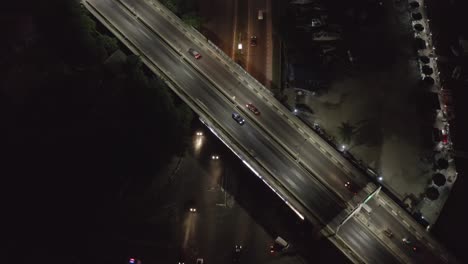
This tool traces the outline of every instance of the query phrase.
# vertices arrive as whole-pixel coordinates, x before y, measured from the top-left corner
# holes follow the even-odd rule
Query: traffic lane
[[[356,179],[352,179],[338,167],[329,159],[322,156],[323,154],[310,143],[307,147],[307,152],[304,148],[300,150],[302,157],[306,157],[303,162],[307,164],[317,172],[318,176],[325,180],[334,181],[331,185],[341,189],[340,192],[345,199],[351,199],[352,196],[344,186],[344,182],[351,181],[361,189],[368,183],[357,182]],[[145,21],[152,21],[151,25],[159,32],[164,33],[164,37],[174,45],[181,47],[180,51],[185,51],[194,46],[192,40],[181,32],[166,18],[161,16],[159,12],[154,12],[153,8],[147,5],[144,1],[132,0],[123,0],[127,3],[133,6],[140,16],[145,17]],[[204,56],[204,58],[198,62],[198,66],[203,69],[203,65],[208,65],[206,72],[217,72],[210,76],[216,83],[221,84],[237,97],[243,96],[243,101],[247,102],[253,98],[257,98],[255,105],[260,105],[264,102],[253,94],[251,90],[245,87],[218,61],[210,56]],[[290,146],[300,146],[304,142],[297,142],[297,139],[302,139],[302,135],[295,129],[293,129],[289,123],[273,111],[266,103],[263,110],[271,110],[273,114],[269,117],[269,127],[276,126],[275,131],[281,134],[282,139],[289,139],[287,143]],[[243,87],[242,91],[238,92],[238,87]],[[198,50],[202,53],[202,48]],[[281,126],[281,129],[276,129]]]
[[[309,146],[312,144],[310,140],[306,140],[301,134],[294,134],[298,130],[289,129],[292,125],[286,123],[284,119],[278,116],[282,114],[270,110],[270,106],[262,106],[267,104],[263,101],[257,101],[257,99],[248,101],[244,98],[242,93],[237,93],[236,100],[240,101],[241,106],[243,102],[250,102],[257,106],[257,107],[261,113],[257,116],[252,113],[245,107],[244,111],[256,121],[262,124],[268,132],[273,134],[290,148],[295,158],[299,158],[303,163],[307,164],[309,169],[319,178],[328,183],[334,190],[340,194],[343,200],[350,200],[355,195],[345,185],[346,181],[354,182],[354,179],[351,179],[329,159],[316,147]],[[365,186],[361,186],[357,183],[352,183],[358,190]]]
[[[434,255],[432,251],[419,241],[412,233],[408,231],[408,227],[407,227],[402,223],[401,219],[396,218],[396,216],[387,209],[382,206],[379,206],[379,202],[372,199],[367,203],[372,209],[372,223],[380,228],[382,231],[388,228],[393,234],[392,238],[396,246],[406,255],[410,258],[414,259],[422,263],[421,261],[424,261],[424,263],[440,263],[440,261],[436,261],[438,258],[438,256]],[[401,239],[406,238],[413,243],[410,244],[405,244]],[[413,246],[417,248],[415,252],[413,249]]]
[[[224,125],[231,136],[233,136],[242,143],[242,145],[255,151],[256,158],[264,163],[270,171],[274,173],[276,179],[300,200],[304,205],[308,209],[315,214],[320,213],[319,219],[327,220],[332,218],[342,210],[342,207],[335,203],[335,197],[330,194],[330,192],[317,182],[312,180],[308,177],[303,177],[308,173],[301,168],[295,162],[278,155],[281,151],[263,136],[247,122],[242,127],[231,118],[231,112],[227,111],[223,117],[230,120]],[[215,108],[213,112],[222,113],[224,106],[220,105],[219,108]],[[246,138],[245,134],[249,135]]]
[[[189,42],[181,50],[185,50],[192,46],[191,43],[192,40],[188,39],[185,35],[181,34],[169,34],[175,31],[179,32],[176,28],[172,28],[168,26],[158,29],[165,33],[164,36],[172,36],[172,40],[175,43],[183,43],[183,39]],[[145,16],[145,20],[149,17],[153,18],[154,24],[157,16],[149,16],[153,13],[149,13],[151,9],[146,6],[141,2],[137,1],[133,1],[133,6],[135,6],[135,9],[140,16]],[[219,67],[219,62],[212,60],[208,60],[212,56],[206,56],[200,60],[195,60],[196,65],[201,65],[210,63],[214,66],[208,66],[215,69]],[[296,132],[293,128],[289,133],[285,133],[284,136],[289,136],[289,138],[292,138],[291,133]],[[330,168],[325,168],[325,164],[322,175],[330,171]],[[248,96],[244,96],[245,93],[234,93],[238,96],[242,96],[245,98]],[[218,83],[222,83],[229,84],[226,80],[218,80]],[[336,186],[343,186],[342,181],[338,180]],[[158,26],[165,25],[172,25],[172,23],[159,23]],[[231,77],[232,79],[232,74],[228,74],[224,76],[228,78]],[[333,175],[325,175],[329,178],[334,178]],[[168,21],[165,19],[158,19],[159,22],[164,21]],[[347,190],[344,190],[345,195],[349,195],[348,194]],[[275,117],[278,115],[271,115],[271,117]],[[250,90],[246,89],[245,90],[250,93]],[[284,123],[284,119],[279,119]],[[179,39],[175,40],[177,35]],[[227,71],[222,71],[223,73],[227,73]],[[323,160],[322,163],[327,161]],[[215,76],[219,76],[216,73]],[[285,122],[284,125],[288,125]]]
[[[133,31],[135,32],[139,32],[142,36],[145,36],[143,37],[147,39],[145,40],[148,40],[148,35],[149,37],[150,32],[143,32],[145,31],[141,30],[141,27],[138,27],[138,30]],[[163,54],[167,56],[167,55],[171,53],[172,52],[164,52]],[[192,79],[193,81],[193,76],[191,74],[189,79]],[[172,65],[175,65],[175,63],[172,63]],[[131,22],[135,22],[134,20]],[[132,28],[134,29],[136,28],[134,27]],[[147,41],[142,41],[145,42]],[[114,9],[113,11],[115,11]],[[133,27],[129,27],[131,28]],[[178,62],[177,60],[176,62]]]
[[[350,181],[360,188],[364,187],[355,182],[355,179],[351,179],[346,173],[328,158],[315,146],[308,139],[306,143],[304,136],[280,115],[283,114],[277,112],[264,100],[249,89],[245,88],[244,84],[240,82],[217,61],[206,56],[197,62],[200,68],[204,68],[204,72],[211,72],[210,78],[231,96],[235,97],[240,106],[244,107],[248,103],[252,103],[260,110],[260,115],[256,116],[244,108],[244,112],[251,116],[257,122],[263,125],[267,132],[273,134],[294,152],[299,154],[298,156],[304,164],[308,164],[310,169],[315,173],[315,177],[319,177],[335,188],[341,195],[344,200],[350,200],[354,195],[344,186],[347,181]]]
[[[360,256],[365,258],[367,263],[377,263],[375,264],[386,263],[390,264],[397,263],[401,262],[392,254],[390,252],[368,229],[364,227],[353,218],[351,218],[341,227],[339,231],[338,236],[344,240],[347,244],[352,246],[351,248]]]
[[[355,179],[351,179],[329,159],[325,158],[323,154],[311,144],[306,147],[308,151],[301,149],[300,150],[304,163],[309,164],[316,172],[317,176],[327,181],[334,181],[328,184],[340,189],[340,193],[344,199],[348,200],[352,198],[352,194],[344,187],[344,182],[352,180],[355,185],[360,186],[355,181]],[[159,12],[154,12],[153,8],[142,1],[123,0],[133,7],[140,17],[144,17],[146,21],[151,21],[151,26],[155,28],[158,32],[163,34],[165,39],[169,41],[174,45],[178,45],[183,52],[194,46],[192,40],[183,34],[168,20],[161,16]],[[201,69],[205,68],[205,72],[216,73],[209,76],[218,84],[223,84],[235,97],[242,97],[243,101],[248,101],[249,99],[256,98],[255,105],[259,105],[264,102],[253,94],[251,90],[245,87],[218,61],[207,54],[202,54],[203,58],[196,63]],[[292,128],[292,126],[265,104],[264,111],[264,116],[268,109],[272,113],[267,121],[269,121],[269,127],[274,127],[275,133],[280,133],[283,140],[288,139],[286,143],[290,146],[301,146],[303,137],[297,130]],[[240,92],[239,87],[244,88]],[[197,49],[201,52],[201,49]]]
[[[112,23],[120,28],[124,27],[132,31],[125,35],[141,46],[143,51],[150,57],[160,62],[165,70],[173,74],[178,81],[179,85],[195,98],[202,100],[207,109],[212,111],[212,116],[216,117],[220,120],[225,119],[229,120],[224,127],[234,138],[249,148],[255,149],[258,157],[265,162],[270,163],[269,168],[278,171],[278,180],[286,187],[301,193],[301,198],[304,198],[304,203],[313,211],[330,217],[339,212],[342,208],[335,204],[333,198],[326,189],[316,182],[312,182],[307,178],[301,176],[307,173],[300,168],[295,162],[278,156],[277,154],[281,152],[254,129],[247,124],[241,126],[231,119],[231,113],[236,110],[225,106],[228,105],[222,101],[205,80],[190,67],[182,63],[180,57],[174,57],[174,53],[166,47],[164,43],[158,39],[148,39],[148,35],[152,34],[144,28],[139,30],[135,30],[135,24],[139,22],[123,11],[119,12],[114,11],[119,7],[114,5],[109,5],[107,8],[108,12],[113,13],[111,17]],[[129,17],[127,19],[123,19],[115,15],[116,14]],[[244,136],[247,130],[249,137]],[[199,87],[199,89],[191,89],[191,87]],[[163,51],[164,56],[160,56],[161,51]]]
[[[164,15],[152,5],[149,4],[145,1],[141,0],[118,0],[132,7],[137,14],[147,23],[171,45],[182,52],[187,52],[189,48],[193,48],[200,52],[202,56],[205,55],[199,47],[199,46],[191,44],[195,39],[190,39],[176,26],[172,23],[174,22]]]
[[[304,163],[308,164],[310,169],[314,171],[316,175],[337,189],[344,199],[349,200],[353,196],[344,185],[348,181],[352,182],[355,186],[361,189],[368,183],[367,179],[360,179],[350,178],[349,175],[316,147],[310,140],[305,141],[304,135],[302,134],[290,123],[286,119],[264,100],[262,96],[255,94],[255,92],[245,86],[246,84],[239,81],[218,61],[210,56],[206,56],[197,62],[204,72],[211,72],[210,77],[220,88],[225,90],[230,96],[234,96],[239,105],[244,106],[248,103],[252,103],[260,110],[260,115],[256,116],[252,113],[248,114],[257,121],[262,124],[269,133],[273,133],[286,145],[294,152],[298,153],[300,158]]]
[[[247,61],[248,59],[247,68],[248,72],[254,77],[262,84],[266,85],[266,42],[268,41],[266,38],[266,20],[258,20],[258,10],[266,8],[266,4],[265,0],[257,0],[253,1],[249,1],[248,19],[249,23],[249,39],[253,36],[257,37],[257,46],[252,46],[248,42],[248,47],[249,51]]]

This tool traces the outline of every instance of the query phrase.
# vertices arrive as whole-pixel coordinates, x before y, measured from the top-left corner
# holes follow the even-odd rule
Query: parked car
[[[311,26],[313,28],[317,28],[323,26],[324,24],[322,20],[317,18],[313,18],[311,21],[310,27]]]
[[[321,51],[320,50],[321,55],[325,55],[331,52],[333,52],[337,50],[338,49],[334,46],[329,45],[325,45],[320,47]]]
[[[188,51],[195,59],[200,59],[202,57],[200,53],[194,49],[193,48],[189,48]]]
[[[312,39],[315,41],[330,41],[337,40],[341,39],[341,35],[338,33],[324,31],[320,31],[320,32],[315,33],[312,35]]]
[[[244,118],[239,114],[234,112],[233,114],[232,112],[232,117],[238,124],[243,125],[245,122]]]

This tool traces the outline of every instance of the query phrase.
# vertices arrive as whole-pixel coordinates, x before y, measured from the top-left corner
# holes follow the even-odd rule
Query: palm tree
[[[348,122],[342,122],[340,126],[338,127],[339,131],[338,132],[341,139],[343,143],[350,143],[352,138],[356,131],[356,129],[353,125]]]

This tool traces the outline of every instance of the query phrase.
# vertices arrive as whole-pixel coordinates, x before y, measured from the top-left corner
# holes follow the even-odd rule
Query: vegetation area
[[[197,29],[200,29],[203,21],[199,15],[197,6],[196,1],[190,0],[161,0],[160,2],[164,5],[183,20],[187,24]]]
[[[132,232],[127,201],[138,194],[174,156],[183,152],[188,141],[188,131],[192,116],[190,109],[171,93],[163,82],[145,71],[137,56],[121,56],[120,60],[108,60],[109,56],[120,48],[116,38],[103,34],[105,30],[95,23],[76,0],[52,0],[44,4],[34,1],[11,2],[0,11],[2,35],[0,62],[0,108],[2,165],[0,169],[4,218],[1,248],[7,251],[2,258],[5,262],[18,263],[123,263],[123,258],[130,253],[124,250],[125,237]]]

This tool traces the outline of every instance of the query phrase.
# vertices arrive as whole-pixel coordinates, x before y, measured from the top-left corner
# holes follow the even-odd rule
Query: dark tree
[[[429,187],[426,191],[426,197],[433,201],[438,199],[439,195],[439,192],[437,188],[433,187]]]
[[[437,173],[433,175],[432,179],[435,185],[436,184],[438,186],[443,186],[446,182],[446,178],[443,174],[439,173]]]
[[[355,132],[356,128],[353,125],[348,122],[342,122],[340,126],[338,128],[338,132],[340,137],[344,144],[345,143],[350,143],[356,131]]]
[[[447,160],[442,158],[440,158],[439,160],[438,158],[436,165],[439,170],[444,170],[448,168],[449,166],[449,164]]]

